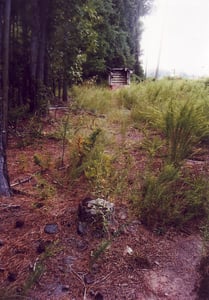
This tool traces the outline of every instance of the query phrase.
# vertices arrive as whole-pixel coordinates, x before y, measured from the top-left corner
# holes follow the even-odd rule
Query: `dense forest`
[[[45,113],[48,102],[52,97],[57,96],[64,101],[67,101],[67,91],[69,86],[91,79],[99,81],[105,78],[108,67],[127,67],[132,68],[137,76],[142,76],[143,72],[140,62],[140,41],[142,30],[140,18],[149,12],[152,0],[122,0],[118,1],[112,0],[103,1],[99,0],[71,1],[61,0],[28,0],[0,0],[0,71],[1,121],[1,149],[5,149],[7,137],[8,111],[10,116],[12,112],[19,113]],[[4,158],[0,169],[5,173]]]
[[[22,106],[27,106],[31,113],[36,111],[40,106],[48,93],[57,91],[62,94],[62,99],[66,100],[67,86],[95,76],[101,79],[106,75],[107,67],[128,67],[133,69],[138,76],[143,75],[139,60],[140,54],[140,40],[142,29],[140,17],[149,12],[151,0],[123,0],[119,1],[111,0],[106,1],[96,0],[77,1],[55,0],[51,1],[47,0],[42,1],[36,0],[25,1],[25,0],[8,1],[0,0],[0,13],[1,29],[0,33],[1,45],[1,68],[7,69],[6,61],[9,52],[9,107]],[[9,30],[9,45],[6,40],[7,30]]]

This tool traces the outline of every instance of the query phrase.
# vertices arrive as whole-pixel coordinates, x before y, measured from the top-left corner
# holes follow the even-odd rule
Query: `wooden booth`
[[[130,69],[126,68],[111,68],[107,71],[109,71],[108,78],[108,82],[111,89],[115,89],[123,86],[127,86],[130,85],[130,76],[132,72]]]

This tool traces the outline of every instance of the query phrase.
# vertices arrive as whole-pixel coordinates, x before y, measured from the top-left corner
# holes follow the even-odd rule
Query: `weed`
[[[138,210],[142,222],[149,227],[154,228],[161,228],[163,232],[169,226],[179,227],[183,226],[193,220],[199,221],[206,218],[209,213],[209,193],[206,180],[203,178],[187,176],[180,171],[180,169],[171,164],[165,164],[159,174],[156,175],[151,172],[146,173],[139,198],[135,202],[135,206]]]
[[[163,145],[164,147],[164,142],[162,138],[160,136],[156,135],[152,138],[146,134],[146,135],[141,144],[142,149],[143,149],[148,153],[149,157],[149,158],[153,159],[156,155],[157,154],[158,154],[161,149],[162,151]]]
[[[42,261],[37,261],[37,262],[34,266],[32,271],[31,272],[24,285],[23,289],[21,293],[22,296],[26,295],[27,293],[33,286],[35,284],[39,281],[44,271],[44,265]]]
[[[94,143],[89,142],[92,133],[102,127],[104,132],[105,123],[98,123],[98,118],[94,118],[93,122],[90,127],[82,116],[80,127],[74,130],[74,136],[71,141],[70,172],[77,176],[84,174],[89,181],[98,196],[113,197],[128,199],[131,194],[135,207],[143,222],[160,233],[165,231],[168,226],[182,226],[193,220],[205,219],[208,214],[208,198],[207,183],[200,175],[187,173],[183,174],[181,167],[184,159],[190,156],[198,145],[209,140],[209,123],[208,102],[209,98],[208,89],[204,82],[180,80],[160,80],[153,82],[146,82],[131,85],[130,89],[121,89],[115,92],[93,87],[74,87],[72,91],[75,99],[75,106],[92,112],[106,114],[105,120],[110,122],[114,127],[121,126],[121,133],[125,143],[127,128],[131,124],[142,131],[145,137],[140,145],[141,149],[145,150],[148,158],[146,171],[137,170],[135,160],[131,158],[130,145],[127,156],[122,149],[117,150],[110,143],[107,149],[101,139],[102,134],[97,135]],[[109,134],[112,130],[107,126],[106,130]],[[136,178],[130,178],[133,172]],[[157,168],[155,163],[158,154]]]
[[[31,139],[38,138],[42,137],[42,129],[43,131],[42,123],[39,116],[32,116],[34,117],[30,118],[28,126],[28,135],[29,135]]]
[[[38,195],[39,198],[44,200],[49,198],[53,197],[56,191],[53,185],[49,183],[46,179],[43,178],[41,174],[37,174],[36,177],[37,185],[36,183],[36,188]]]
[[[63,123],[62,138],[62,147],[61,162],[61,166],[64,166],[64,159],[65,153],[65,149],[67,134],[69,130],[69,115],[67,115],[66,119],[64,119]]]
[[[79,135],[75,137],[73,141],[71,142],[72,148],[70,160],[71,161],[69,173],[70,177],[74,178],[78,177],[83,173],[85,168],[84,165],[86,165],[90,155],[94,148],[96,144],[98,137],[101,133],[101,129],[97,128],[87,137],[85,138]]]
[[[50,154],[46,154],[45,156],[41,155],[42,154],[35,153],[33,157],[34,164],[40,167],[42,172],[43,171],[44,171],[50,168],[51,162],[51,158]]]
[[[56,242],[50,244],[46,247],[44,252],[40,256],[35,263],[24,285],[22,290],[21,295],[22,297],[26,296],[28,291],[36,284],[37,284],[43,274],[45,270],[45,263],[47,259],[48,258],[53,256],[60,250],[57,246],[58,241],[54,241]]]
[[[165,127],[164,131],[166,136],[168,147],[168,154],[170,162],[171,162],[177,165],[185,158],[189,156],[192,152],[194,146],[204,137],[208,135],[208,122],[202,114],[201,108],[189,102],[183,104],[175,104],[175,105],[171,102],[169,107],[165,114],[164,118],[165,122]]]
[[[102,241],[98,248],[91,253],[90,268],[92,268],[93,264],[95,264],[98,260],[105,252],[108,248],[110,246],[111,242],[110,240],[106,240]]]
[[[22,172],[25,172],[27,170],[28,164],[28,160],[25,154],[24,153],[20,153],[18,160],[18,163]]]

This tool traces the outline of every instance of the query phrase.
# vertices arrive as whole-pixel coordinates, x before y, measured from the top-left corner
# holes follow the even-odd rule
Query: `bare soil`
[[[54,168],[61,155],[62,141],[50,138],[47,133],[55,131],[58,124],[57,120],[66,113],[63,108],[52,112],[49,118],[43,120],[44,134],[27,145],[23,144],[22,132],[28,127],[27,121],[23,121],[18,132],[10,134],[8,153],[8,167],[11,184],[15,190],[14,196],[10,198],[2,198],[0,204],[0,299],[62,300],[99,299],[155,300],[160,299],[178,300],[209,299],[207,292],[208,264],[202,258],[205,253],[207,246],[193,226],[180,232],[169,230],[164,236],[159,232],[153,232],[145,228],[133,213],[129,209],[129,204],[120,199],[115,202],[115,209],[114,220],[108,235],[98,233],[94,227],[88,226],[85,234],[78,234],[78,219],[77,212],[79,203],[91,192],[90,187],[83,176],[71,186],[63,184],[66,170],[62,168]],[[133,155],[140,155],[131,148],[131,143],[137,138],[142,138],[138,130],[131,128],[126,138]],[[49,164],[45,169],[34,163],[34,156],[37,152],[42,158],[50,158]],[[199,170],[203,167],[208,151],[205,151],[200,162],[188,161],[189,167]],[[55,233],[47,233],[45,229],[47,224],[54,226]],[[137,166],[142,168],[146,162],[142,154]],[[121,137],[116,132],[117,139],[119,144]],[[39,177],[40,173],[45,180],[41,181]],[[53,192],[49,189],[53,185]],[[48,197],[43,193],[47,191]],[[202,286],[202,292],[198,289]]]

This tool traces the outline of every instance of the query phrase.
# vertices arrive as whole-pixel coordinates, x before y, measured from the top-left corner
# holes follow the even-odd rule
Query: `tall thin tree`
[[[9,71],[8,73],[9,67],[9,42],[10,24],[11,4],[11,0],[4,0],[4,14],[2,15],[3,31],[3,43],[2,60],[3,64],[2,69],[2,82],[0,91],[0,101],[1,99],[0,106],[0,196],[10,196],[11,194],[7,169],[6,155],[7,137],[7,133],[8,111],[8,99]]]

